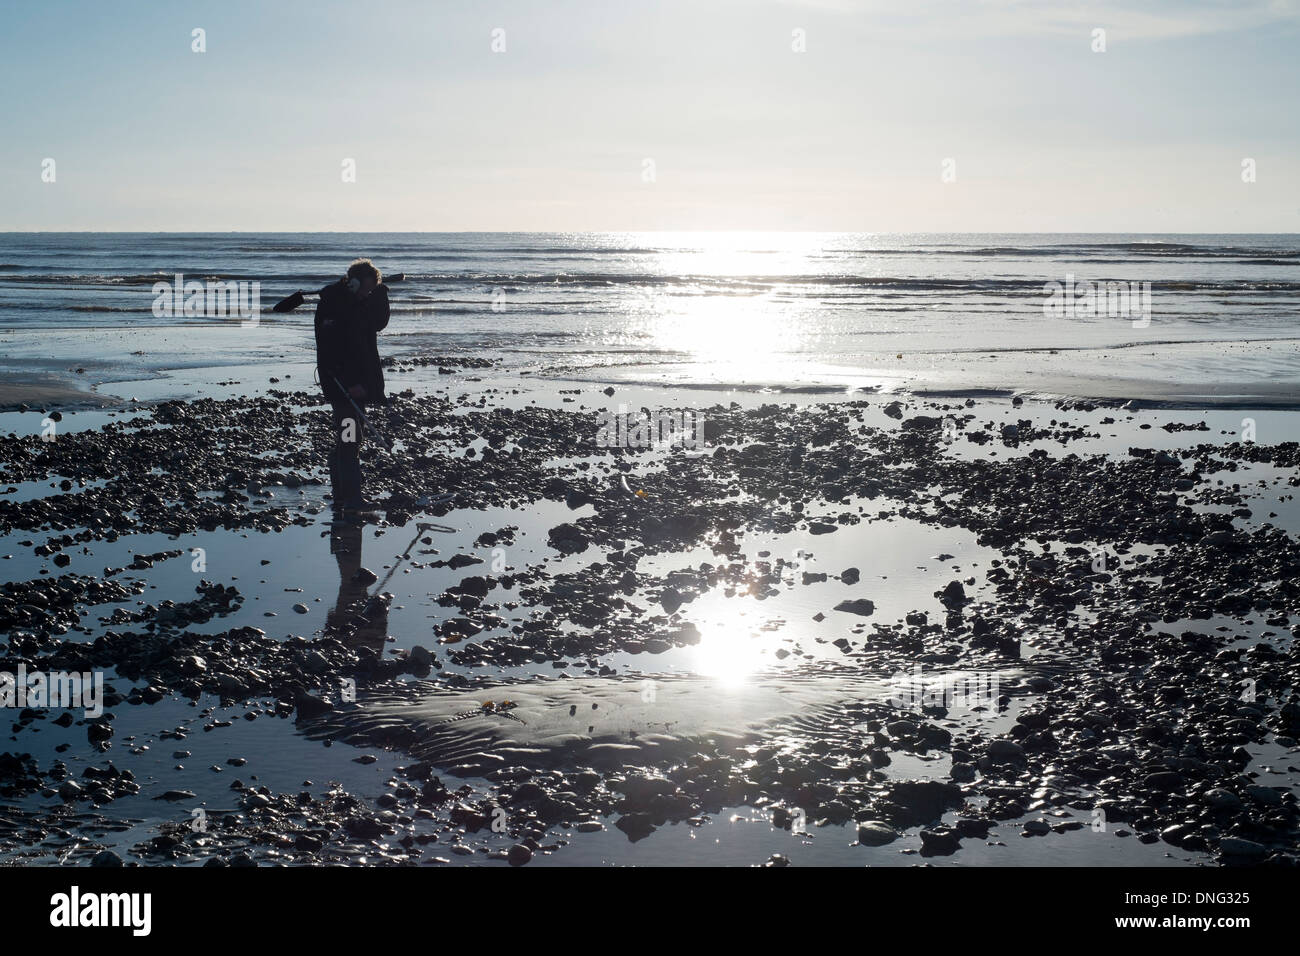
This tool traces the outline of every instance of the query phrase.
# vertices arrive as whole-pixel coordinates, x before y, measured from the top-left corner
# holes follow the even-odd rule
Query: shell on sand
[[[720,747],[737,746],[778,724],[807,733],[817,730],[819,713],[841,713],[853,704],[882,703],[891,693],[888,678],[819,674],[755,678],[739,683],[704,677],[670,675],[642,679],[614,678],[538,679],[455,693],[437,692],[413,700],[381,699],[330,714],[317,723],[309,735],[336,737],[352,743],[398,747],[458,775],[477,775],[498,766],[553,765],[577,760],[591,766],[655,761],[695,750],[702,739]],[[484,711],[484,703],[499,705],[505,700],[514,705],[503,714]]]

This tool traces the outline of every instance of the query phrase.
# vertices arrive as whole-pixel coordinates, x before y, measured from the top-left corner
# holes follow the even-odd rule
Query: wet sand
[[[78,389],[56,382],[30,381],[25,376],[23,381],[0,380],[0,411],[26,410],[31,408],[106,407],[115,403],[110,399],[102,398],[87,390]]]
[[[96,671],[110,688],[102,717],[47,706],[14,711],[0,847],[6,861],[227,864],[256,862],[894,864],[900,863],[1166,865],[1295,861],[1296,637],[1300,611],[1295,413],[1258,406],[1181,410],[1005,398],[731,391],[523,379],[460,353],[404,356],[388,374],[399,401],[383,422],[400,441],[396,456],[371,456],[369,493],[386,505],[376,524],[338,529],[327,523],[326,415],[300,364],[237,366],[125,383],[142,403],[119,410],[65,410],[54,442],[40,441],[41,412],[3,414],[0,615],[11,638],[0,671]],[[707,441],[702,453],[598,448],[597,411],[622,405],[702,410]],[[994,692],[971,700],[950,691],[972,674]],[[798,695],[816,687],[794,710],[764,696]],[[586,716],[622,702],[616,721]]]

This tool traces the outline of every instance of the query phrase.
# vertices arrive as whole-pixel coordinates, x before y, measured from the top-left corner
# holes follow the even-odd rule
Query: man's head
[[[368,258],[359,258],[351,263],[346,274],[347,279],[355,279],[361,283],[356,295],[362,296],[367,295],[377,287],[382,280],[381,273]]]

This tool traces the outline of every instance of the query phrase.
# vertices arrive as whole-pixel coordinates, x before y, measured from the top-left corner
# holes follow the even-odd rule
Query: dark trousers
[[[362,477],[359,459],[360,443],[363,437],[363,426],[356,411],[350,403],[332,405],[333,422],[336,441],[329,457],[329,468],[335,509],[347,506],[359,506],[362,500]]]

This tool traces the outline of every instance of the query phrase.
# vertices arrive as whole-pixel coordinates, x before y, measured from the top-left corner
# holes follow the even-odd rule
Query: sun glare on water
[[[728,606],[728,599],[718,598],[699,608],[692,617],[701,634],[701,641],[693,648],[692,665],[696,673],[716,679],[724,685],[737,686],[745,684],[755,673],[772,666],[774,659],[771,652],[775,645],[766,632],[759,631],[745,615]]]
[[[709,366],[717,381],[734,382],[784,377],[804,342],[803,325],[781,290],[780,276],[806,274],[810,267],[807,257],[820,247],[806,238],[763,234],[722,234],[714,236],[682,236],[682,248],[672,248],[672,242],[661,237],[657,240],[667,246],[656,258],[653,274],[682,278],[682,284],[649,293],[640,304],[653,349],[684,354],[695,364]]]
[[[742,368],[776,362],[781,354],[794,350],[799,341],[798,331],[772,302],[770,296],[692,296],[674,298],[658,316],[654,331],[655,347],[665,350],[688,352],[698,362]]]

